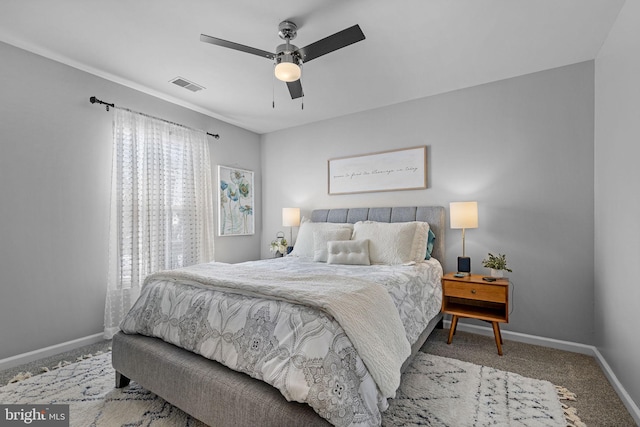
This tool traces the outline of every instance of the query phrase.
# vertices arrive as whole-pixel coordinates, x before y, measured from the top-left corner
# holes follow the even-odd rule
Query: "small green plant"
[[[489,253],[487,258],[482,261],[483,268],[484,267],[496,270],[504,270],[509,272],[513,271],[507,267],[506,255],[504,254],[492,255],[494,254]]]

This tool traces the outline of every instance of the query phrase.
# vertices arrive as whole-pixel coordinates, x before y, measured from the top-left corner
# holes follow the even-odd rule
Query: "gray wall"
[[[472,261],[472,272],[486,274],[480,263],[488,252],[507,253],[508,264],[514,271],[510,276],[515,286],[513,313],[505,330],[588,344],[593,344],[593,228],[593,148],[594,65],[591,61],[462,90],[291,129],[263,135],[263,230],[262,257],[269,257],[268,244],[282,228],[280,217],[282,207],[301,207],[304,213],[319,207],[430,205],[447,205],[452,201],[477,200],[479,205],[479,228],[467,231],[466,250]],[[327,159],[421,145],[428,146],[428,189],[420,190],[331,196],[327,194]],[[446,270],[454,269],[457,256],[461,254],[461,230],[447,230]]]
[[[595,169],[595,252],[596,256],[595,273],[595,318],[597,347],[636,404],[636,414],[640,413],[640,342],[638,329],[640,325],[640,281],[636,272],[637,263],[640,258],[640,199],[638,195],[640,146],[640,56],[640,3],[627,1],[596,60]]]
[[[111,164],[111,115],[101,107],[89,103],[88,98],[93,95],[110,102],[190,126],[221,133],[221,140],[210,139],[213,175],[217,173],[216,164],[233,165],[256,171],[256,187],[261,187],[259,136],[253,133],[5,44],[0,44],[0,359],[100,333],[103,328],[104,304],[107,272],[108,228]],[[259,257],[261,199],[258,194],[256,214],[256,236],[215,238],[215,255],[217,260],[235,262]]]

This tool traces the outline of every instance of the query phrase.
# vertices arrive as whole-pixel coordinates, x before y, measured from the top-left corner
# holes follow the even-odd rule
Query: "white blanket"
[[[343,281],[336,282],[335,277],[318,275],[293,277],[286,273],[264,270],[256,274],[255,268],[218,263],[208,263],[154,274],[148,277],[146,282],[161,279],[180,281],[188,280],[199,286],[209,286],[229,292],[287,301],[314,307],[322,310],[334,317],[342,327],[359,354],[384,397],[393,398],[400,383],[400,367],[410,354],[410,346],[397,310],[386,289],[375,283],[360,279],[345,277]]]

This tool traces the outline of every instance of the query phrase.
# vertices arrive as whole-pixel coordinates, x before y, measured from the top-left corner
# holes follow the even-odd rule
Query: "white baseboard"
[[[632,416],[636,424],[640,427],[640,409],[637,404],[633,401],[608,364],[597,348],[594,348],[595,354],[594,356],[599,363],[605,375]]]
[[[640,409],[637,404],[633,401],[608,364],[606,360],[595,346],[559,340],[515,332],[505,331],[501,331],[503,339],[509,339],[513,341],[542,346],[592,356],[598,361],[605,375],[629,412],[636,422],[640,427]],[[494,336],[493,329],[488,327],[463,323],[459,322],[457,328],[458,330],[486,336]],[[449,329],[451,322],[450,320],[444,320],[445,329]]]
[[[77,348],[88,345],[100,342],[104,340],[103,333],[100,333],[62,343],[41,349],[21,354],[0,360],[0,370],[8,369],[43,358],[51,356]]]
[[[548,338],[526,334],[501,330],[503,339],[509,339],[513,341],[542,346],[577,353],[595,356],[594,350],[596,349],[594,346]],[[493,329],[488,327],[459,322],[457,328],[459,330],[486,336],[494,337]],[[445,320],[444,323],[446,330],[450,327],[450,320]]]

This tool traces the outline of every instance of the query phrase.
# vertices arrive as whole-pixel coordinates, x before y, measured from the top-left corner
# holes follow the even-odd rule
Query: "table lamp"
[[[288,243],[287,253],[290,253],[293,248],[293,244],[292,231],[293,227],[296,227],[300,225],[300,208],[282,208],[282,225],[285,227],[290,227],[290,239]]]
[[[457,272],[465,275],[469,275],[471,270],[470,263],[470,258],[465,256],[465,228],[478,228],[478,219],[477,202],[473,201],[474,202],[450,202],[450,228],[455,229],[462,229],[462,257],[458,257],[457,268]]]

